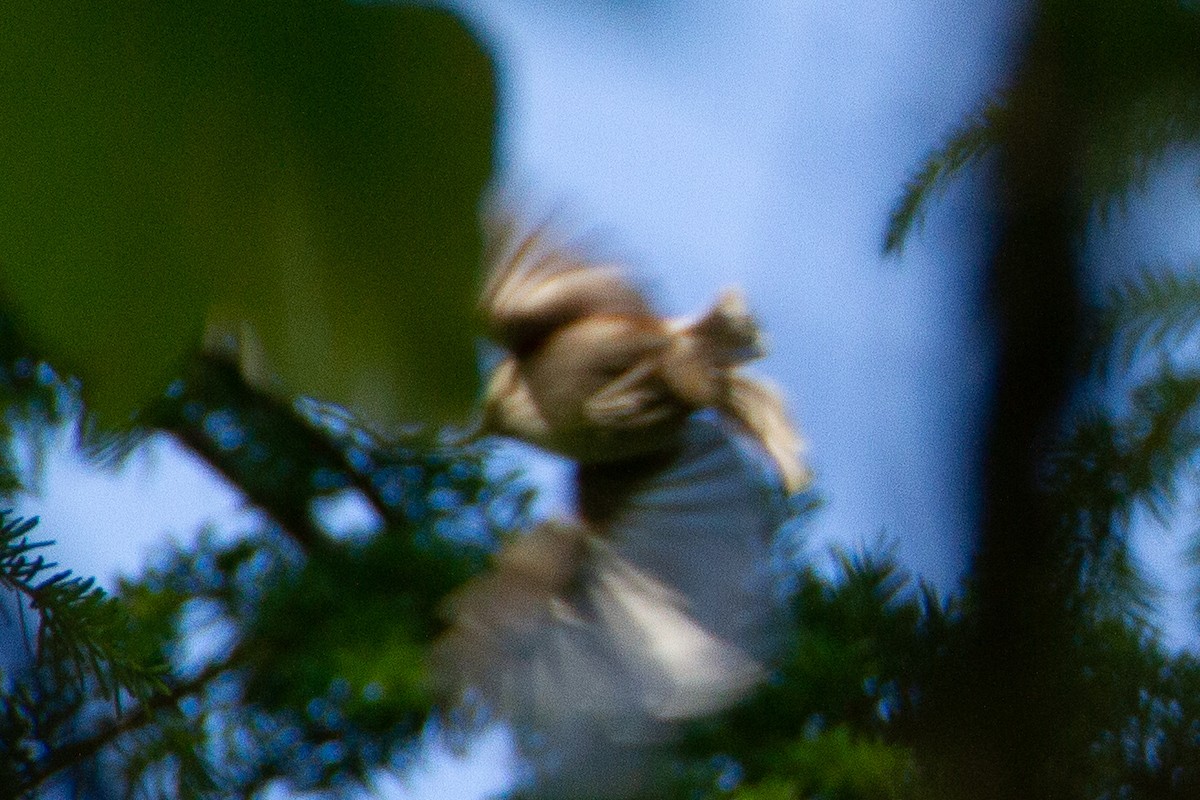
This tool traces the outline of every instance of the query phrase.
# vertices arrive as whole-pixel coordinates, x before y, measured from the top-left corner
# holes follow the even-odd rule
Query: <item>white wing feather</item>
[[[743,438],[718,419],[697,416],[686,423],[680,448],[638,474],[626,467],[588,466],[580,478],[584,510],[590,514],[577,552],[542,532],[546,570],[557,577],[577,558],[576,578],[572,582],[530,580],[525,571],[504,564],[536,564],[536,546],[515,558],[502,555],[497,571],[467,588],[444,658],[456,666],[459,697],[470,687],[480,688],[490,705],[516,722],[520,730],[539,732],[524,744],[546,796],[619,797],[643,789],[655,747],[672,739],[679,723],[724,710],[744,698],[764,677],[778,611],[768,566],[768,543],[785,517],[784,503],[760,457],[748,452]]]

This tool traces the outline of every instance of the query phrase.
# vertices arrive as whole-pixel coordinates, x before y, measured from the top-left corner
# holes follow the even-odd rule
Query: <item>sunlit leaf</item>
[[[0,30],[0,135],[6,150],[0,165],[0,261],[4,291],[24,327],[49,353],[83,378],[94,409],[109,423],[125,421],[138,404],[161,392],[209,323],[251,327],[264,346],[265,367],[287,389],[350,405],[382,427],[407,419],[447,418],[462,412],[474,392],[471,309],[479,240],[475,219],[478,196],[490,170],[494,88],[490,61],[462,26],[445,12],[320,0],[306,3],[91,4],[76,0],[55,4],[9,3]]]

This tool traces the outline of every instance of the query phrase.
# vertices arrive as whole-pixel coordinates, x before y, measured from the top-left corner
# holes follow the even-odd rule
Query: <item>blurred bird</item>
[[[499,223],[494,263],[483,292],[482,309],[490,335],[510,353],[495,371],[484,395],[484,430],[525,440],[584,463],[607,461],[660,450],[678,433],[683,419],[700,408],[717,408],[755,437],[775,461],[786,491],[795,493],[809,481],[800,457],[801,444],[774,389],[739,372],[736,367],[763,354],[760,332],[738,290],[727,289],[710,311],[694,320],[664,318],[655,313],[618,267],[587,264],[549,242],[545,226],[519,238],[511,236],[512,223]]]
[[[616,267],[590,265],[548,242],[544,227],[518,239],[506,227],[481,302],[490,333],[509,353],[494,372],[485,391],[483,427],[491,433],[518,438],[576,460],[577,519],[548,521],[502,547],[490,572],[469,583],[446,604],[450,627],[435,649],[433,671],[438,688],[451,703],[478,697],[491,712],[513,721],[536,774],[534,792],[542,797],[628,797],[651,784],[660,749],[671,743],[681,723],[724,710],[742,699],[764,678],[778,609],[768,568],[770,540],[786,517],[785,495],[803,488],[809,477],[799,458],[801,443],[776,392],[736,369],[762,352],[759,331],[738,292],[726,291],[711,310],[694,321],[662,319]]]

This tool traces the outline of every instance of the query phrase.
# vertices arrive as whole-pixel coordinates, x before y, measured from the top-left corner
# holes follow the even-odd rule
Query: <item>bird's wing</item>
[[[482,691],[495,710],[506,713],[529,706],[528,687],[522,686],[522,679],[534,677],[526,671],[539,663],[542,671],[546,670],[545,661],[558,646],[554,633],[573,627],[568,609],[559,599],[577,577],[584,551],[585,527],[564,521],[548,521],[507,543],[496,557],[491,571],[473,579],[448,599],[441,610],[451,624],[434,648],[431,658],[435,687],[441,695],[462,702],[472,688]]]
[[[587,564],[591,574],[584,584],[588,594],[588,606],[614,655],[613,661],[622,665],[630,679],[624,691],[637,694],[639,713],[653,720],[690,720],[723,710],[745,695],[766,676],[762,664],[741,648],[740,643],[721,638],[695,617],[691,598],[675,590],[616,553],[615,547],[601,540],[593,540],[596,552]],[[713,587],[714,591],[738,592],[740,587]]]
[[[591,395],[583,404],[584,415],[589,423],[601,428],[617,430],[639,430],[679,416],[678,403],[673,400],[661,378],[659,360],[650,355],[636,362],[626,371]]]
[[[778,612],[766,545],[783,518],[782,502],[759,461],[749,456],[733,427],[714,416],[689,418],[679,446],[647,458],[580,468],[579,486],[585,521],[546,523],[502,550],[492,572],[472,580],[451,603],[451,628],[435,648],[433,678],[443,697],[456,702],[472,695],[512,721],[527,755],[546,796],[622,798],[646,793],[658,748],[673,740],[683,722],[726,709],[746,696],[763,678],[774,644],[773,628]]]
[[[708,632],[759,658],[769,654],[770,631],[776,621],[772,607],[774,582],[769,569],[769,543],[788,516],[786,505],[753,441],[716,415],[695,415],[686,422],[677,448],[664,456],[635,463],[585,465],[578,469],[577,490],[583,518],[626,561],[688,599],[689,615]]]
[[[499,240],[489,247],[490,265],[481,300],[481,310],[490,334],[504,346],[515,352],[525,352],[538,344],[551,332],[571,322],[588,316],[649,317],[653,313],[643,295],[628,280],[623,270],[611,265],[590,264],[552,242],[547,225],[539,226],[522,235],[516,235],[513,226],[498,225],[492,237]]]

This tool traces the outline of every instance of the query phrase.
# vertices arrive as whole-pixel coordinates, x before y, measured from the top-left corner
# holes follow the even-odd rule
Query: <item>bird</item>
[[[756,438],[774,460],[787,493],[798,492],[811,479],[801,459],[802,444],[775,388],[742,372],[736,367],[764,355],[761,334],[738,289],[726,289],[709,311],[695,319],[669,319],[656,314],[618,266],[589,264],[551,241],[546,223],[521,236],[511,236],[512,223],[495,223],[493,264],[482,294],[481,309],[489,335],[509,353],[494,372],[484,393],[483,428],[493,433],[515,437],[581,462],[611,461],[660,449],[678,432],[682,419],[702,408],[717,408]]]
[[[592,262],[554,240],[547,224],[523,232],[510,220],[494,225],[490,267],[479,302],[488,332],[505,351],[483,392],[481,429],[491,435],[518,439],[574,461],[574,515],[547,520],[503,543],[489,569],[452,595],[443,608],[448,628],[435,645],[431,663],[435,689],[450,704],[471,703],[513,723],[533,776],[530,797],[621,798],[644,794],[684,723],[726,710],[747,697],[767,676],[780,607],[769,565],[770,541],[788,515],[786,499],[810,481],[798,434],[777,391],[739,368],[764,352],[757,324],[738,290],[724,290],[710,309],[691,319],[660,316],[619,266]]]

